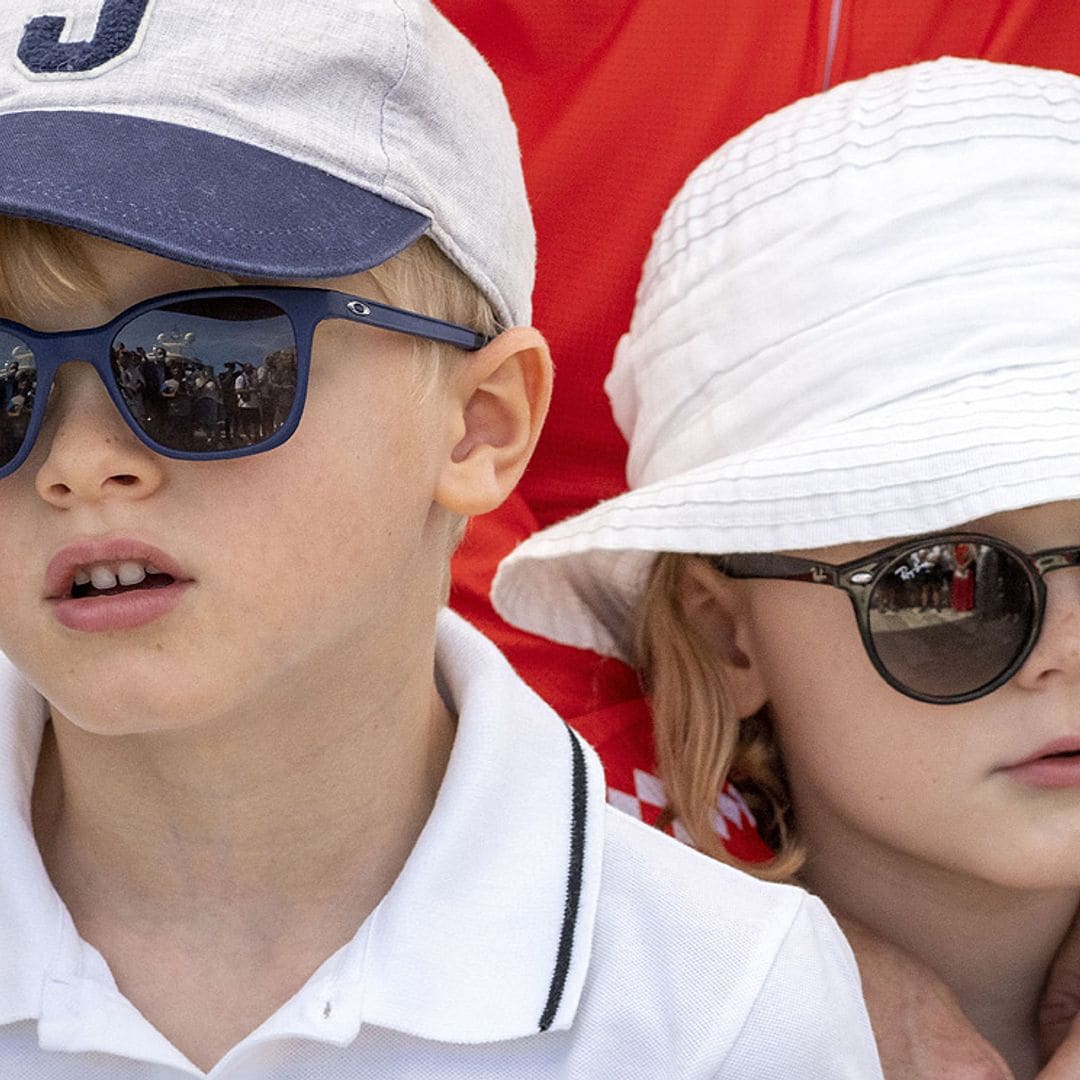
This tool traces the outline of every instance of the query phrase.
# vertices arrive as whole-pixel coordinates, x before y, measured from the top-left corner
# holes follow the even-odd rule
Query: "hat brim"
[[[492,600],[498,612],[512,624],[561,642],[630,660],[635,614],[655,555],[661,552],[712,553],[801,550],[853,542],[885,540],[950,528],[999,512],[1080,497],[1080,360],[1040,364],[1019,362],[988,375],[972,375],[841,422],[803,432],[738,455],[709,462],[633,490],[535,534],[503,560],[492,586]]]
[[[175,260],[241,275],[287,279],[340,277],[375,266],[405,248],[426,231],[431,221],[423,215],[314,167],[249,144],[181,125],[114,113],[41,110],[0,115],[0,212],[67,226]]]

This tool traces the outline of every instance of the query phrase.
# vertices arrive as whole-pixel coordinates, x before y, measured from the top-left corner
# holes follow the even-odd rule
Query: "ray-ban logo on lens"
[[[43,14],[28,21],[18,48],[18,59],[27,73],[34,78],[74,77],[79,78],[93,77],[130,58],[138,51],[154,0],[102,0],[93,36],[86,40],[70,40],[69,15]]]

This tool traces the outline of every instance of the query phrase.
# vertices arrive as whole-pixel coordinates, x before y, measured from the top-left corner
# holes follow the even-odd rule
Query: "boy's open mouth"
[[[62,548],[50,560],[45,572],[45,599],[59,623],[66,629],[83,633],[107,633],[137,629],[167,616],[180,604],[194,581],[170,554],[142,540],[126,537],[79,540]]]
[[[159,570],[154,565],[127,561],[117,564],[98,564],[88,567],[80,567],[75,573],[69,596],[74,599],[118,595],[134,591],[165,588],[177,580],[172,576]]]

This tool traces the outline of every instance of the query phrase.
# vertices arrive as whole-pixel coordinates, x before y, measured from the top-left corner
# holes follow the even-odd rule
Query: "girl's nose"
[[[1047,602],[1040,637],[1034,649],[1014,678],[1018,684],[1030,689],[1037,689],[1049,684],[1053,679],[1080,680],[1080,568],[1054,571],[1046,576]]]
[[[111,498],[142,499],[156,491],[164,480],[164,460],[143,444],[128,427],[110,398],[98,375],[88,363],[66,363],[57,374],[45,421],[27,467],[36,467],[35,484],[40,497],[60,508],[71,508],[81,503],[98,503]]]

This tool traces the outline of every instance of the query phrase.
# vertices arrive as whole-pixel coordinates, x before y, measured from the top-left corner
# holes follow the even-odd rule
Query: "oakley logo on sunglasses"
[[[138,51],[146,23],[154,0],[103,0],[93,37],[83,41],[62,41],[70,16],[46,14],[32,18],[26,26],[16,54],[24,68],[34,77],[93,77],[129,58]]]

